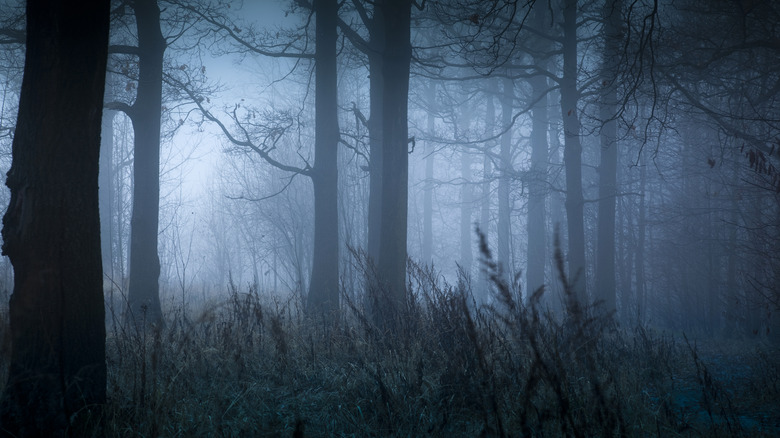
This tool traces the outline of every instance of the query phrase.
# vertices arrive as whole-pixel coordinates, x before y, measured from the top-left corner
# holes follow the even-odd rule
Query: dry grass
[[[108,336],[109,402],[103,427],[97,434],[110,437],[210,436],[527,436],[532,437],[585,436],[776,436],[780,431],[780,381],[776,350],[739,348],[737,359],[723,366],[718,356],[694,345],[641,327],[631,330],[615,328],[609,315],[600,315],[597,308],[582,309],[570,301],[565,319],[546,314],[539,305],[540,290],[524,304],[515,299],[516,291],[503,281],[485,248],[485,269],[493,277],[491,305],[475,306],[466,281],[456,288],[436,281],[435,273],[410,263],[410,297],[407,307],[398,313],[398,331],[381,332],[358,304],[345,297],[345,311],[336,325],[304,319],[298,301],[269,298],[252,290],[242,292],[233,287],[226,301],[187,315],[180,311],[169,314],[166,329],[133,331],[117,326]]]

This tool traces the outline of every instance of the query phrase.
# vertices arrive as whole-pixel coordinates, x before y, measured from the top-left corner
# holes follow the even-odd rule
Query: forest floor
[[[722,427],[748,431],[762,431],[780,437],[780,348],[776,345],[749,339],[740,340],[707,338],[696,343],[695,347],[689,347],[689,365],[678,372],[676,377],[680,383],[675,393],[680,407],[698,424],[715,423]]]
[[[165,327],[130,328],[114,317],[108,324],[107,354],[109,403],[95,436],[117,437],[396,436],[486,436],[773,437],[780,436],[780,348],[775,344],[745,340],[690,339],[646,328],[616,328],[608,316],[593,316],[597,311],[572,308],[564,322],[539,312],[534,305],[519,304],[506,286],[496,285],[494,305],[475,308],[459,289],[427,281],[423,271],[415,271],[418,287],[392,327],[379,328],[367,312],[344,296],[344,311],[337,321],[309,320],[301,310],[299,300],[231,289],[227,299],[196,309],[169,309]],[[0,350],[0,385],[4,384],[8,349]]]
[[[616,329],[609,318],[592,316],[592,309],[560,322],[513,300],[511,294],[498,288],[494,305],[475,310],[455,288],[428,285],[417,292],[393,328],[380,329],[360,307],[348,301],[338,322],[311,321],[304,316],[297,301],[232,290],[228,300],[186,315],[180,311],[170,313],[166,328],[129,334],[116,327],[109,334],[109,390],[110,400],[105,436],[501,436],[780,437],[780,351],[779,346],[757,341],[697,340],[644,328]]]

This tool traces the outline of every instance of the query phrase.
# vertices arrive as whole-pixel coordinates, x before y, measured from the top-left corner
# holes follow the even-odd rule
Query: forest
[[[0,273],[0,435],[12,437],[280,436],[767,437],[780,435],[780,34],[780,4],[772,0],[109,0],[96,1],[0,0],[0,170],[7,176],[0,197],[3,210]]]

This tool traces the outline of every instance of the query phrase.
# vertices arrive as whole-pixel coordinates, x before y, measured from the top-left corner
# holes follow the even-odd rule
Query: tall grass
[[[120,323],[111,326],[107,342],[110,398],[101,430],[94,431],[96,436],[361,436],[577,436],[775,436],[780,430],[778,401],[780,394],[777,359],[772,350],[742,350],[743,372],[737,377],[728,367],[713,371],[718,358],[706,355],[693,343],[656,333],[646,327],[620,328],[597,307],[582,307],[574,298],[558,251],[556,259],[566,298],[564,316],[554,316],[542,306],[544,290],[534,291],[522,301],[515,286],[507,283],[483,241],[482,262],[491,283],[488,303],[477,303],[465,278],[453,286],[442,281],[432,269],[410,262],[408,304],[396,314],[398,330],[384,330],[374,324],[362,301],[343,294],[343,313],[334,325],[305,318],[299,300],[278,298],[231,286],[226,300],[189,313],[177,308],[168,313],[165,328],[131,329]]]

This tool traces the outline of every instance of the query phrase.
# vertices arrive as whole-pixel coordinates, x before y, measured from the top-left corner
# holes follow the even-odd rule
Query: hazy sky
[[[227,141],[219,130],[211,123],[205,123],[201,129],[188,125],[182,127],[173,139],[168,151],[162,150],[162,159],[169,155],[168,168],[176,167],[187,158],[183,166],[177,167],[171,179],[181,179],[183,200],[191,209],[196,210],[200,201],[206,201],[218,179],[219,164],[225,159],[223,149]],[[247,56],[240,62],[238,56],[206,57],[204,62],[209,80],[216,81],[222,84],[223,91],[217,96],[211,96],[213,112],[227,122],[227,117],[221,109],[226,106],[231,107],[242,100],[249,101],[264,99],[263,90],[268,84],[268,78],[262,78],[258,71],[268,67],[261,65],[265,60],[260,57]],[[245,0],[242,5],[236,1],[231,9],[238,14],[240,22],[255,25],[258,31],[272,31],[279,27],[292,25],[295,21],[300,19],[300,11],[297,16],[284,14],[289,8],[289,0]],[[199,120],[200,116],[193,112],[193,120]]]

